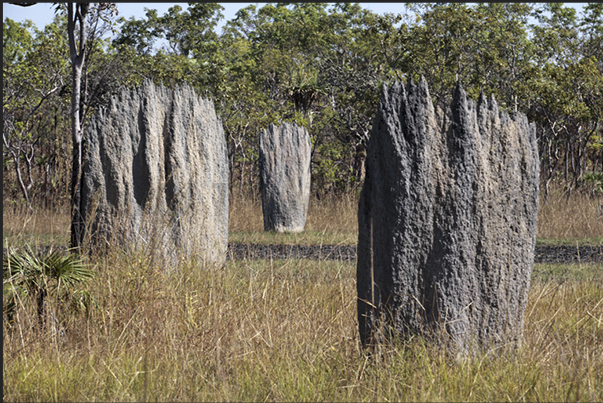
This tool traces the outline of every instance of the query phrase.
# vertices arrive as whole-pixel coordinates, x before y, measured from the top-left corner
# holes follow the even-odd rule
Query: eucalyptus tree
[[[415,14],[417,20],[401,27],[405,32],[401,37],[404,56],[397,67],[404,73],[413,75],[416,80],[420,74],[426,77],[432,96],[442,105],[450,102],[452,90],[458,80],[462,81],[468,95],[476,99],[482,91],[486,95],[494,94],[504,108],[511,110],[520,109],[521,83],[528,77],[530,70],[531,50],[528,21],[532,8],[530,4],[503,3],[480,3],[473,5],[454,3],[439,3],[435,4],[414,4],[408,6]]]
[[[587,170],[589,164],[594,169],[596,160],[601,157],[603,122],[603,66],[600,42],[603,30],[603,8],[598,4],[592,4],[587,6],[580,17],[574,8],[555,3],[548,3],[540,6],[535,10],[534,15],[538,23],[533,26],[535,50],[535,66],[534,73],[528,83],[531,94],[530,117],[538,122],[542,128],[541,143],[541,154],[543,159],[545,188],[545,197],[548,196],[549,183],[558,177],[564,182],[568,200],[574,189],[581,184],[583,175]]]
[[[310,126],[320,94],[316,78],[316,67],[313,62],[319,48],[324,42],[322,31],[326,25],[320,23],[326,15],[325,5],[321,3],[291,4],[268,4],[261,8],[252,6],[242,10],[228,27],[228,34],[246,42],[247,54],[253,62],[245,67],[250,88],[256,92],[246,99],[246,103],[253,105],[256,119],[246,131],[245,145],[239,147],[244,154],[240,162],[241,176],[243,168],[248,167],[250,176],[257,171],[258,156],[255,150],[260,133],[271,123],[279,124],[283,121],[289,121],[306,127],[314,139],[316,138]],[[240,33],[233,33],[239,29]]]
[[[118,20],[121,25],[119,33],[112,43],[119,52],[131,55],[135,62],[133,66],[135,81],[131,84],[140,83],[145,78],[151,79],[157,84],[163,83],[168,86],[187,82],[200,92],[207,96],[214,95],[218,92],[221,81],[219,77],[220,70],[224,68],[223,63],[219,63],[219,37],[215,31],[217,24],[223,17],[222,13],[223,7],[215,3],[190,3],[185,11],[178,5],[169,8],[165,14],[160,16],[155,9],[145,9],[145,17],[138,19],[134,17]]]
[[[29,21],[19,23],[7,18],[3,23],[3,146],[6,167],[8,155],[12,162],[17,182],[25,200],[31,208],[31,192],[35,191],[34,171],[36,159],[41,156],[38,149],[43,139],[44,129],[51,124],[52,115],[48,110],[48,105],[54,101],[65,86],[65,67],[60,57],[60,52],[53,44],[61,39],[51,28],[42,33]]]
[[[475,15],[477,27],[474,45],[471,50],[473,62],[469,71],[472,77],[469,81],[473,87],[473,96],[477,97],[481,91],[488,95],[494,94],[498,101],[509,110],[515,112],[525,109],[529,100],[524,84],[532,74],[531,61],[533,57],[534,48],[529,39],[529,17],[533,7],[529,4],[513,3],[480,3],[475,6]]]
[[[307,80],[308,59],[296,42],[306,34],[294,35],[299,26],[294,26],[290,8],[281,4],[269,4],[261,8],[253,4],[239,10],[233,20],[227,22],[219,39],[219,50],[216,54],[218,65],[225,66],[214,74],[214,79],[220,86],[215,95],[218,112],[222,115],[224,128],[228,139],[228,143],[231,174],[231,191],[235,176],[238,171],[239,191],[243,193],[243,186],[246,182],[252,191],[257,186],[258,158],[257,146],[259,135],[271,123],[279,123],[283,120],[293,121],[305,125],[309,116],[309,104],[302,97],[306,88],[303,83]],[[309,9],[313,9],[315,5],[309,5]],[[302,38],[303,43],[309,42]]]
[[[63,94],[70,92],[71,97],[69,117],[71,125],[70,134],[72,145],[70,192],[71,208],[71,245],[79,248],[80,242],[76,235],[82,232],[78,230],[83,224],[79,213],[80,195],[80,182],[83,156],[84,128],[87,114],[91,111],[94,100],[100,98],[100,93],[108,91],[106,84],[109,80],[96,80],[95,88],[89,88],[91,72],[89,71],[90,61],[99,49],[99,42],[104,34],[112,27],[113,19],[117,12],[115,3],[55,3],[55,13],[66,18],[64,31],[67,35],[67,59],[70,63],[71,70],[69,83],[61,87]],[[38,3],[12,3],[20,6],[29,7]]]
[[[103,33],[106,24],[110,24],[110,18],[115,12],[115,5],[110,3],[98,3],[91,6],[90,3],[55,3],[57,13],[67,13],[67,34],[69,50],[69,58],[71,66],[71,106],[70,110],[72,149],[72,163],[70,193],[71,203],[71,247],[80,247],[80,241],[76,235],[82,232],[78,230],[83,224],[79,213],[80,195],[80,188],[79,184],[81,176],[83,153],[84,129],[86,109],[86,97],[82,95],[86,89],[87,80],[86,67],[95,43]],[[26,3],[30,5],[36,3]]]
[[[322,138],[326,143],[322,150],[342,148],[343,154],[347,163],[343,164],[346,168],[340,172],[346,177],[339,178],[349,184],[357,183],[362,179],[366,144],[372,124],[382,84],[396,77],[395,62],[401,56],[396,45],[399,43],[399,31],[396,26],[400,21],[399,14],[378,15],[356,4],[344,3],[336,3],[330,8],[327,21],[329,46],[324,48],[318,60],[319,82],[326,94],[325,125],[331,129],[332,137]],[[326,159],[323,164],[328,164],[330,159]],[[331,119],[329,112],[333,115]]]
[[[239,65],[244,66],[248,88],[254,88],[260,95],[248,98],[250,105],[258,101],[265,108],[263,124],[288,120],[308,127],[313,143],[313,183],[318,191],[344,189],[362,175],[357,155],[357,147],[366,141],[378,99],[380,85],[390,74],[388,58],[396,53],[389,50],[396,32],[397,17],[392,14],[379,16],[357,4],[339,3],[335,4],[317,3],[277,3],[258,8],[252,5],[240,10],[235,19],[228,23],[224,34],[231,38],[230,42],[244,50],[248,63]],[[251,130],[247,144],[253,145],[259,130]],[[232,53],[224,49],[224,56]]]
[[[255,194],[254,190],[257,185],[254,174],[258,172],[256,165],[259,157],[257,146],[260,132],[268,127],[269,123],[276,120],[279,112],[272,102],[268,93],[263,89],[259,75],[262,74],[258,60],[255,56],[255,49],[250,40],[254,36],[257,26],[265,22],[257,16],[257,7],[253,4],[239,10],[231,21],[226,22],[220,37],[221,53],[224,64],[229,67],[224,71],[224,77],[222,90],[216,98],[216,106],[222,118],[228,145],[231,192],[238,180],[239,193],[243,195],[245,183],[251,191],[252,198]]]

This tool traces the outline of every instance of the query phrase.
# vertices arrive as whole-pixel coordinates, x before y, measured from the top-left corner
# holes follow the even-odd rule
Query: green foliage
[[[231,176],[240,186],[258,190],[256,147],[259,135],[270,123],[295,122],[307,128],[313,140],[313,186],[317,192],[344,191],[361,184],[360,155],[368,140],[382,85],[426,77],[434,102],[442,106],[450,102],[452,90],[460,79],[471,98],[494,95],[503,110],[524,112],[538,124],[543,184],[561,180],[569,192],[584,185],[584,174],[598,170],[603,163],[602,133],[603,6],[595,2],[585,6],[582,13],[559,3],[415,3],[396,6],[390,14],[378,15],[356,3],[269,3],[261,7],[251,4],[243,8],[217,33],[217,25],[223,18],[221,5],[214,3],[190,3],[186,9],[176,5],[162,15],[149,8],[143,18],[113,20],[109,11],[99,6],[97,16],[114,35],[91,45],[84,98],[87,116],[103,105],[121,85],[138,86],[146,77],[170,87],[187,81],[199,94],[212,99],[222,120],[228,141]],[[18,24],[7,19],[4,24],[4,124],[10,144],[4,148],[4,167],[15,168],[20,163],[21,185],[15,173],[5,185],[15,197],[18,191],[40,197],[38,174],[57,171],[68,157],[68,143],[55,141],[68,128],[68,108],[70,93],[68,50],[65,32],[64,7],[58,7],[57,19],[41,32],[30,23]],[[43,180],[47,195],[65,188],[55,175]],[[28,165],[35,168],[29,183]],[[48,95],[59,82],[61,89]],[[42,106],[31,114],[43,97]]]
[[[221,11],[223,7],[215,3],[191,3],[187,11],[183,11],[179,5],[172,6],[166,14],[160,17],[155,9],[146,9],[146,19],[137,20],[133,17],[128,20],[121,18],[122,27],[119,36],[113,41],[117,45],[125,45],[134,47],[140,54],[150,54],[153,50],[153,45],[159,38],[167,41],[167,52],[180,54],[186,57],[203,58],[208,54],[215,50],[215,44],[218,38],[214,30],[219,20],[223,18]]]
[[[474,6],[463,4],[427,4],[411,6],[419,22],[403,25],[402,47],[405,56],[400,60],[398,68],[408,73],[416,80],[421,75],[425,76],[435,101],[445,104],[450,102],[452,90],[459,79],[470,96],[476,99],[482,91],[488,97],[493,93],[500,104],[510,109],[515,107],[520,84],[528,75],[532,49],[528,37],[527,19],[531,11],[531,6],[527,4],[501,3],[480,3]]]
[[[543,132],[540,140],[543,177],[548,191],[548,183],[556,176],[563,174],[569,198],[574,187],[581,184],[580,179],[587,170],[587,162],[591,162],[593,171],[603,154],[597,146],[602,133],[603,107],[603,57],[600,44],[603,21],[601,17],[601,7],[594,5],[586,7],[582,19],[578,18],[574,9],[555,3],[543,5],[536,9],[534,14],[540,24],[533,26],[535,55],[531,78],[527,80],[525,96],[531,96],[527,112],[530,119],[538,122]]]
[[[591,189],[592,194],[603,195],[603,172],[589,172],[583,175],[582,179],[587,186]]]
[[[29,204],[32,196],[40,195],[44,196],[60,187],[62,178],[60,156],[66,143],[56,140],[56,132],[66,128],[66,101],[60,95],[67,89],[69,66],[64,60],[68,57],[64,35],[58,32],[58,25],[64,21],[57,17],[54,23],[47,26],[42,32],[29,22],[22,24],[6,19],[3,25],[3,39],[4,47],[7,51],[3,52],[3,148],[5,173],[14,174],[13,189],[4,187],[14,198],[18,190]],[[39,186],[36,182],[36,168],[46,173],[43,182]]]
[[[170,8],[162,17],[153,9],[146,9],[146,18],[138,20],[133,17],[128,20],[120,18],[121,28],[120,33],[111,43],[121,53],[126,53],[132,62],[131,67],[136,78],[131,84],[139,84],[145,78],[151,78],[155,83],[170,86],[188,82],[202,94],[210,96],[221,89],[219,84],[225,66],[221,61],[219,38],[214,29],[223,17],[221,13],[223,7],[215,3],[190,3],[188,10],[184,11],[177,5]],[[162,44],[160,49],[155,50],[154,45],[158,41]]]
[[[8,18],[6,18],[3,25],[3,66],[6,67],[15,63],[23,62],[26,56],[27,50],[32,46],[32,36],[29,30],[33,27],[33,23],[29,20],[27,20],[23,23],[18,23]],[[4,72],[3,78],[7,80],[6,72]]]
[[[342,189],[358,180],[349,174],[350,158],[357,145],[366,143],[379,95],[379,87],[387,77],[387,46],[395,32],[393,26],[398,19],[393,16],[380,17],[356,4],[289,3],[269,4],[259,9],[253,5],[240,10],[235,19],[227,23],[222,37],[226,46],[238,45],[236,50],[241,49],[240,43],[246,43],[245,47],[247,64],[231,72],[247,82],[254,91],[244,110],[256,109],[256,105],[262,105],[266,123],[252,130],[246,130],[248,136],[241,144],[248,148],[256,147],[258,134],[271,122],[291,121],[306,126],[313,140],[316,166],[312,176],[317,189],[324,190],[331,188]],[[233,104],[223,103],[221,111],[230,109]],[[375,43],[380,43],[379,52],[375,53]],[[227,55],[234,52],[224,49]],[[328,151],[328,145],[336,147]]]

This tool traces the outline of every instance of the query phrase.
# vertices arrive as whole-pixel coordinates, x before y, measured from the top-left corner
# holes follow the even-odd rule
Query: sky
[[[54,15],[53,3],[39,3],[33,6],[28,7],[24,7],[3,3],[3,20],[7,17],[15,21],[21,22],[28,18],[40,29],[52,22]],[[152,2],[136,3],[124,3],[118,2],[117,7],[120,17],[124,17],[128,19],[133,16],[139,19],[145,16],[144,8],[156,9],[161,17],[168,9],[174,5],[179,4],[185,11],[188,7],[188,3],[156,3]],[[223,12],[224,17],[217,31],[219,34],[223,24],[227,21],[233,19],[238,10],[245,7],[250,4],[255,4],[260,8],[268,3],[220,3],[224,8]],[[401,12],[403,8],[403,3],[360,3],[361,6],[379,14],[383,14],[387,12]]]

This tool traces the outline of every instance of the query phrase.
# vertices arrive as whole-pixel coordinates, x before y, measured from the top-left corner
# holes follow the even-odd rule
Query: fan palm
[[[36,298],[38,319],[41,326],[44,321],[44,307],[46,298],[50,293],[60,297],[62,292],[70,292],[79,283],[85,283],[93,277],[94,273],[80,257],[71,253],[65,255],[51,249],[41,258],[28,246],[24,251],[16,252],[7,251],[3,260],[3,276],[4,312],[8,321],[12,322],[17,306],[17,300],[25,296]]]

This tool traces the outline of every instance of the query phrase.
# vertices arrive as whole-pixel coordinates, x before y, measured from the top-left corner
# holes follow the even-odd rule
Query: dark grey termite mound
[[[197,96],[193,89],[187,85],[170,90],[162,86],[156,87],[148,80],[141,87],[133,90],[125,89],[111,100],[110,105],[93,117],[87,129],[87,153],[83,168],[81,209],[86,226],[86,233],[81,235],[83,240],[89,239],[96,246],[118,245],[131,249],[148,251],[165,260],[165,264],[173,264],[182,258],[195,258],[207,263],[221,264],[225,259],[228,231],[228,172],[226,142],[221,123],[216,116],[212,102]]]
[[[445,111],[434,110],[425,80],[417,84],[384,86],[367,151],[366,176],[359,203],[359,230],[357,271],[358,315],[361,339],[365,345],[378,341],[381,328],[403,335],[414,333],[445,340],[465,351],[520,341],[534,257],[539,180],[539,165],[535,128],[523,114],[509,115],[499,109],[494,99],[488,100],[482,96],[477,104],[467,98],[461,86],[457,86],[452,103]]]
[[[310,189],[310,175],[311,143],[309,135],[306,129],[289,123],[285,123],[280,126],[270,125],[268,129],[262,132],[260,136],[259,154],[260,184],[264,225],[265,231],[288,232],[302,232],[305,225],[309,201]]]

